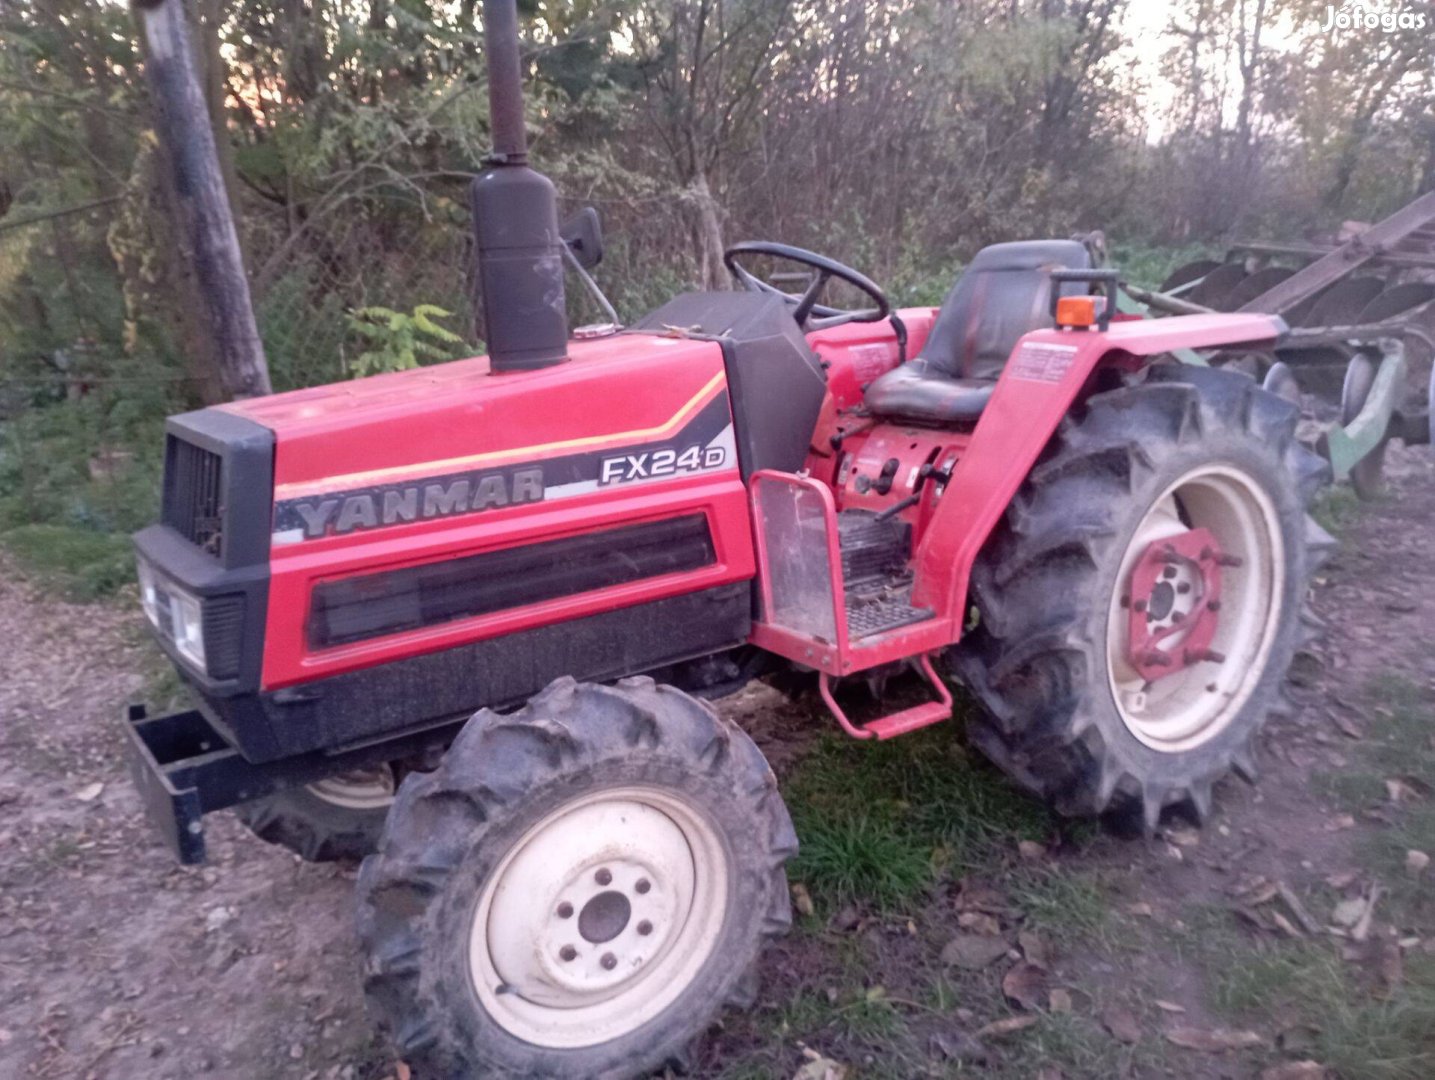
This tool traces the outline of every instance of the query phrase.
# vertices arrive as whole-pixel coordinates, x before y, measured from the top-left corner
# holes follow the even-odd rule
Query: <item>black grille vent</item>
[[[222,484],[223,460],[218,454],[170,435],[168,440],[165,476],[163,515],[164,523],[177,531],[187,539],[217,557],[222,555]]]
[[[202,616],[207,672],[214,679],[229,679],[238,675],[242,658],[244,619],[244,598],[238,595],[226,595],[204,599]]]

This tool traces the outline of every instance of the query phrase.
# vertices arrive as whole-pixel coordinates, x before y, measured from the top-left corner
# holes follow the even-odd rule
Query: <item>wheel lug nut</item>
[[[606,886],[610,884],[612,880],[612,874],[608,869],[602,868],[597,871],[595,875],[595,879],[598,884],[602,886]]]
[[[570,962],[577,957],[577,951],[572,945],[562,947],[559,954],[560,959],[566,962]]]
[[[1184,582],[1178,585],[1177,588],[1178,593],[1183,595],[1188,594],[1191,590],[1191,584]]]
[[[641,935],[645,936],[650,934],[653,928],[651,921],[643,920],[638,923],[637,928],[637,932]]]
[[[602,967],[606,970],[611,970],[615,968],[617,964],[617,957],[612,953],[607,953],[602,956],[600,962]]]
[[[1145,612],[1147,609],[1147,601],[1143,599],[1140,599],[1134,602],[1134,610],[1138,612]]]
[[[636,892],[640,894],[645,894],[649,892],[651,888],[651,884],[647,879],[643,878],[638,880],[635,885]]]
[[[556,911],[559,918],[566,919],[571,917],[574,910],[572,904],[566,901],[559,904]]]
[[[1207,602],[1207,609],[1212,612],[1218,612],[1221,608],[1221,601],[1214,599]]]

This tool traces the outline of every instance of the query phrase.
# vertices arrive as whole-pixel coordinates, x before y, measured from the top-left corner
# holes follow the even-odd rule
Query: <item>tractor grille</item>
[[[218,454],[170,435],[167,445],[162,521],[193,543],[217,557],[222,555],[223,530],[222,525],[223,498],[222,493],[223,460]]]

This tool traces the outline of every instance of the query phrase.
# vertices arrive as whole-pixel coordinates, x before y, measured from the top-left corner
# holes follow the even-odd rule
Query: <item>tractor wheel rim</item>
[[[1172,753],[1186,752],[1218,736],[1239,715],[1264,672],[1280,621],[1285,569],[1284,546],[1277,510],[1269,494],[1247,473],[1233,465],[1215,464],[1196,468],[1173,483],[1152,506],[1133,535],[1122,559],[1108,613],[1107,652],[1110,688],[1118,711],[1130,734],[1152,749]],[[1201,527],[1213,534],[1222,552],[1240,563],[1222,570],[1220,612],[1211,649],[1221,659],[1199,662],[1148,683],[1135,671],[1130,659],[1129,617],[1124,605],[1135,564],[1152,544]],[[1169,651],[1180,650],[1184,638],[1177,636],[1162,644]]]
[[[395,778],[392,768],[385,764],[369,770],[357,770],[326,778],[306,786],[309,792],[325,802],[350,810],[364,810],[385,809],[393,804],[395,791]]]
[[[538,1046],[572,1048],[598,1044],[631,1032],[661,1014],[690,986],[714,951],[728,906],[729,860],[725,846],[706,816],[678,794],[661,788],[631,787],[595,793],[562,806],[525,833],[489,877],[475,904],[468,940],[468,962],[475,992],[488,1014],[510,1034]]]

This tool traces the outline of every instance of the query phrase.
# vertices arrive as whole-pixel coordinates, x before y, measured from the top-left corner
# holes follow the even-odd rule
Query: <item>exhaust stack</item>
[[[471,183],[470,198],[475,244],[477,296],[493,373],[539,369],[567,360],[568,333],[563,262],[554,186],[546,177],[528,167],[516,0],[484,0],[485,47],[488,61],[490,113],[494,148],[484,172]]]

